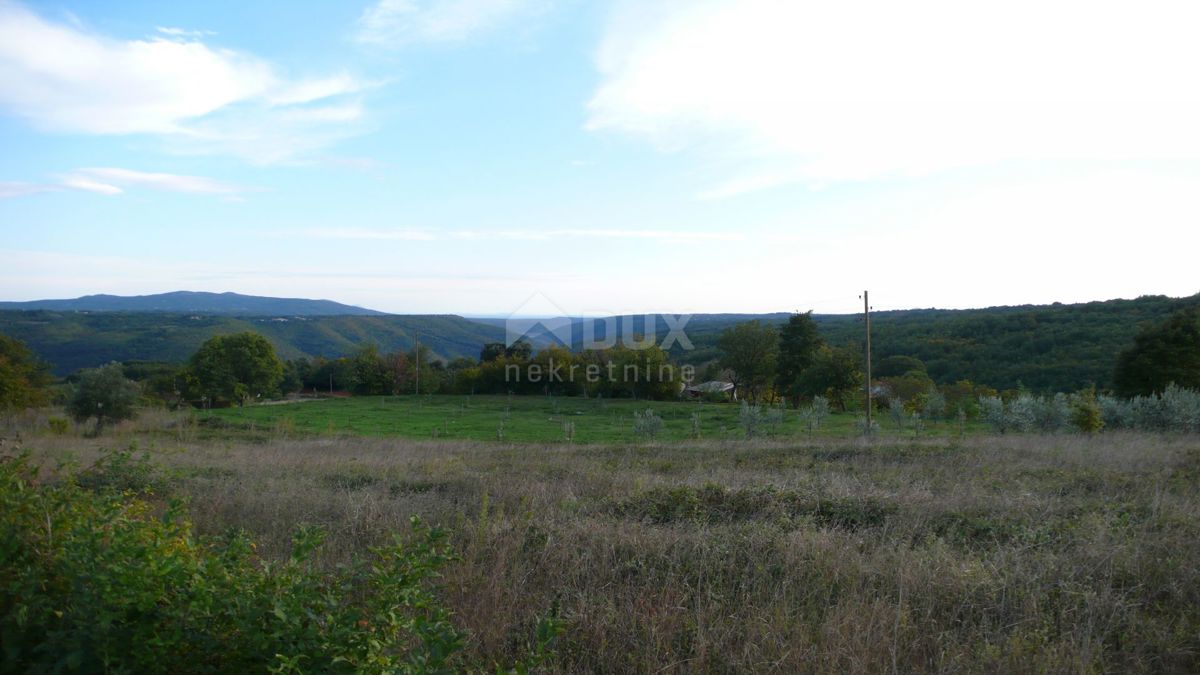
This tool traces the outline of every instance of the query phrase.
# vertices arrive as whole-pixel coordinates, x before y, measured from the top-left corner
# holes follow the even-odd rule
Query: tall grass
[[[526,650],[538,618],[557,605],[566,630],[547,668],[558,672],[1101,671],[1197,672],[1200,660],[1200,446],[1195,439],[1117,431],[1104,435],[1004,436],[931,439],[701,440],[600,445],[540,444],[273,435],[263,442],[142,438],[157,469],[151,478],[162,492],[186,498],[197,531],[206,535],[242,528],[252,533],[263,557],[286,559],[297,523],[320,525],[330,533],[315,562],[332,571],[358,553],[385,542],[414,515],[448,530],[459,559],[445,568],[440,595],[466,633],[472,662],[511,663]],[[41,435],[26,443],[48,468],[66,458],[86,466],[107,440]]]

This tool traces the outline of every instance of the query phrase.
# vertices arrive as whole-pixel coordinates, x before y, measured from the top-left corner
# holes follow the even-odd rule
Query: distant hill
[[[1146,296],[1131,300],[1116,300],[1071,304],[1009,306],[963,310],[916,309],[872,313],[872,343],[875,362],[894,355],[914,356],[925,362],[930,376],[940,384],[965,379],[1005,390],[1024,386],[1039,392],[1073,391],[1094,384],[1102,389],[1110,386],[1117,353],[1131,345],[1141,323],[1160,321],[1178,309],[1200,305],[1200,294],[1184,298]],[[686,334],[695,348],[686,352],[677,343],[669,350],[677,361],[699,365],[720,357],[716,343],[722,331],[737,323],[754,319],[778,326],[787,321],[789,313],[767,314],[694,314],[686,325]],[[862,345],[864,329],[860,314],[843,315],[813,315],[826,341],[834,345]],[[660,342],[666,333],[666,323],[658,318],[652,331],[646,329],[644,316],[607,318],[619,336],[655,333]],[[583,340],[580,320],[573,320],[572,348],[578,348]],[[534,331],[531,340],[538,347],[551,342],[545,331]],[[503,329],[503,320],[484,320]]]
[[[156,312],[238,316],[330,316],[343,315],[380,316],[386,313],[327,300],[265,297],[228,293],[177,291],[166,293],[140,296],[90,295],[74,299],[40,300],[21,302],[0,302],[0,310],[33,310],[119,312]]]
[[[282,359],[318,356],[335,357],[350,354],[363,344],[376,344],[383,352],[412,349],[415,336],[437,356],[447,359],[463,356],[477,358],[484,343],[504,340],[504,331],[452,315],[310,316],[210,316],[156,312],[121,312],[4,311],[0,310],[0,332],[24,341],[39,357],[50,363],[55,373],[62,376],[83,367],[93,367],[111,361],[141,360],[183,362],[191,356],[205,340],[213,335],[255,330],[269,339]]]
[[[176,312],[149,308],[134,312],[104,309],[0,311],[0,331],[24,341],[60,375],[113,360],[184,361],[211,335],[250,330],[266,335],[283,358],[347,355],[363,344],[376,344],[383,352],[412,348],[415,335],[440,358],[477,357],[484,343],[505,340],[504,319],[468,319],[452,315],[304,315],[296,311],[248,311],[252,307],[338,307],[371,312],[326,301],[273,299],[231,294],[193,294],[220,298],[232,296],[226,307],[244,307],[217,315],[199,310]],[[918,309],[872,313],[873,351],[876,362],[894,354],[921,358],[933,380],[943,384],[965,379],[1003,389],[1025,386],[1039,392],[1072,391],[1093,384],[1103,389],[1109,387],[1117,353],[1129,346],[1142,323],[1159,321],[1181,308],[1200,305],[1200,295],[1183,298],[1156,296],[1066,305],[1018,306],[963,310]],[[777,325],[787,321],[788,313],[768,314],[695,314],[686,325],[686,333],[695,348],[688,352],[674,345],[670,352],[678,361],[700,365],[720,356],[715,344],[722,331],[739,322],[755,319]],[[828,343],[861,345],[863,327],[859,315],[813,315]],[[661,319],[648,331],[643,317],[609,318],[618,335],[655,333],[660,342],[667,327]],[[532,341],[538,349],[552,343],[550,334],[535,328]],[[579,319],[572,320],[572,347],[579,347],[584,333]],[[238,304],[238,298],[283,303],[314,303],[310,305]]]

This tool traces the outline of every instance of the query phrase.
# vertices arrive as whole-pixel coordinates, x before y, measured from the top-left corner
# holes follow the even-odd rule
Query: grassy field
[[[702,440],[576,444],[463,440],[473,434],[490,437],[503,400],[475,399],[455,418],[451,398],[427,405],[414,400],[332,401],[219,412],[222,418],[277,426],[253,437],[192,435],[178,417],[150,416],[99,439],[27,433],[23,444],[48,468],[65,459],[87,465],[107,449],[139,442],[156,469],[131,474],[131,487],[151,487],[159,497],[185,497],[197,529],[212,535],[243,527],[253,535],[264,559],[284,558],[297,523],[321,524],[331,533],[319,562],[331,567],[407,528],[410,514],[449,528],[459,559],[445,572],[440,593],[470,635],[468,654],[475,664],[505,663],[529,641],[536,620],[556,605],[567,628],[549,669],[560,672],[1198,672],[1200,666],[1200,439],[1127,434],[940,438],[765,438],[746,441],[728,429],[734,408],[657,405],[673,438],[684,436],[692,409],[711,418]],[[630,406],[587,402],[578,429],[579,440],[626,439]],[[547,400],[511,414],[548,429],[511,433],[525,441],[555,434]],[[370,434],[297,436],[276,422],[291,414],[296,430],[335,419],[334,430]],[[430,436],[432,427],[457,421],[450,439],[381,437],[386,432]],[[560,400],[559,415],[574,413],[575,406]]]
[[[665,441],[742,439],[747,435],[739,422],[739,405],[727,403],[616,400],[563,397],[434,395],[420,396],[311,399],[280,405],[261,405],[208,411],[201,420],[208,427],[225,428],[231,432],[264,432],[285,431],[301,435],[338,434],[517,442],[552,442],[566,440],[568,423],[572,428],[576,443],[605,443],[650,440],[634,432],[634,414],[650,410],[663,419],[663,428],[653,440]],[[761,422],[756,434],[771,437],[809,437],[810,431],[798,412],[786,409],[777,425]],[[859,434],[855,415],[833,414],[810,435],[820,438],[841,438]],[[961,431],[957,423],[928,421],[918,433],[928,436],[958,436]],[[898,428],[885,413],[879,419],[881,433],[886,437],[913,437],[919,434],[908,424]],[[979,423],[968,423],[966,433],[983,430]],[[693,428],[693,416],[698,416],[698,426]]]

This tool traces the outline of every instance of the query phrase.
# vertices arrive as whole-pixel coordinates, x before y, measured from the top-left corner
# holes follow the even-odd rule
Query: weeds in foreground
[[[326,538],[324,529],[300,525],[294,533],[289,557],[282,561],[261,561],[249,536],[237,530],[219,538],[196,537],[182,503],[172,502],[162,510],[122,486],[141,482],[152,469],[128,452],[109,455],[75,480],[44,483],[24,456],[4,458],[0,465],[0,632],[5,637],[0,672],[344,672],[348,673],[455,672],[468,668],[461,655],[467,637],[438,598],[432,585],[453,557],[444,531],[411,519],[411,537],[398,537],[330,573],[313,564],[313,554]],[[553,616],[539,623],[535,641],[515,671],[524,672],[544,660],[560,631]]]

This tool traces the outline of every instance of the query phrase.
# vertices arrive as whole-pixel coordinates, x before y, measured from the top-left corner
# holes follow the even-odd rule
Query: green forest
[[[968,380],[1002,390],[1024,388],[1037,392],[1073,391],[1093,385],[1102,390],[1112,388],[1116,356],[1131,345],[1141,326],[1163,320],[1176,311],[1200,305],[1200,294],[1183,298],[1156,296],[1075,304],[1032,305],[964,310],[918,309],[872,313],[873,355],[880,362],[899,355],[919,359],[929,377],[939,385]],[[212,335],[251,331],[265,335],[283,360],[348,357],[363,345],[374,345],[382,353],[413,349],[415,339],[430,351],[432,359],[448,363],[459,357],[477,358],[485,344],[504,340],[503,320],[473,320],[451,315],[271,317],[200,316],[162,313],[104,312],[0,311],[0,332],[23,341],[60,376],[113,361],[184,362]],[[685,328],[694,350],[675,344],[667,350],[674,361],[699,367],[719,359],[718,338],[729,327],[750,320],[781,326],[790,315],[705,314],[692,316]],[[864,337],[861,315],[817,315],[812,316],[829,345],[859,348]],[[627,322],[635,332],[647,332],[643,316]],[[549,344],[545,336],[532,335],[532,343],[537,350]],[[654,329],[660,341],[665,335],[665,322],[657,321]],[[614,321],[620,334],[624,322]]]

